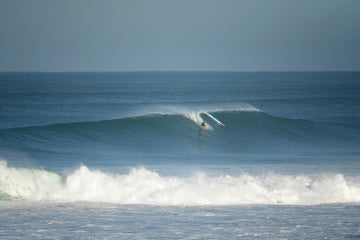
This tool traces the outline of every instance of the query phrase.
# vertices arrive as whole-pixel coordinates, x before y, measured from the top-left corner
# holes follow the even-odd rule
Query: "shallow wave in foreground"
[[[340,174],[336,175],[307,176],[303,175],[281,175],[271,174],[258,176],[245,174],[238,176],[231,176],[227,175],[215,177],[208,177],[203,172],[187,178],[173,177],[164,177],[155,172],[143,168],[133,169],[126,175],[114,175],[95,170],[90,170],[87,166],[82,166],[66,176],[62,176],[56,173],[38,169],[32,169],[8,167],[4,160],[0,166],[0,200],[5,201],[21,200],[40,201],[71,202],[81,201],[88,202],[103,202],[123,204],[168,205],[230,205],[253,204],[283,204],[306,205],[355,202],[360,202],[360,178],[347,178]]]

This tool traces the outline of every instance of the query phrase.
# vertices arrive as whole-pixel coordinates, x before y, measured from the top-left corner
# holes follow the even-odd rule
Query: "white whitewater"
[[[128,174],[120,175],[109,174],[83,166],[66,176],[43,170],[10,167],[3,161],[0,165],[0,196],[7,195],[9,199],[20,200],[68,202],[84,201],[91,202],[103,202],[125,204],[178,205],[228,205],[251,204],[287,204],[306,205],[353,202],[360,202],[360,178],[347,178],[340,174],[336,175],[326,175],[315,177],[300,175],[296,176],[271,174],[258,176],[245,174],[236,177],[227,175],[215,177],[208,177],[203,172],[187,178],[173,177],[162,177],[158,173],[141,168],[131,170]]]

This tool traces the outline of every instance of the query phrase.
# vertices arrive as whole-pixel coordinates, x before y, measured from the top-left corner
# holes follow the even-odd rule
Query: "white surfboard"
[[[224,124],[217,119],[213,116],[210,114],[206,112],[204,112],[204,113],[217,123],[219,125],[223,127],[225,127],[225,124]]]

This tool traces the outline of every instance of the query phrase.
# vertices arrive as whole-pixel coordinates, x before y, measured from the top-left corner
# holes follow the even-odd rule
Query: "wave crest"
[[[225,124],[226,128],[221,128],[203,112],[189,112],[182,114],[154,114],[128,118],[91,122],[58,124],[39,127],[31,127],[16,129],[0,130],[0,143],[16,149],[28,151],[33,149],[47,151],[49,146],[53,144],[62,151],[67,150],[71,151],[75,147],[106,149],[110,148],[122,152],[173,152],[195,153],[205,151],[209,153],[220,152],[230,153],[237,152],[269,152],[286,151],[316,150],[324,147],[333,149],[358,145],[359,135],[351,129],[346,129],[304,120],[296,119],[281,118],[251,109],[245,110],[223,110],[210,113]],[[200,126],[202,122],[206,120],[209,131],[204,131]]]

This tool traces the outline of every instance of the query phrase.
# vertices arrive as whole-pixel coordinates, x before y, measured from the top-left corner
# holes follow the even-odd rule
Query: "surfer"
[[[206,128],[206,124],[207,125],[205,121],[203,121],[201,125],[202,128]]]

